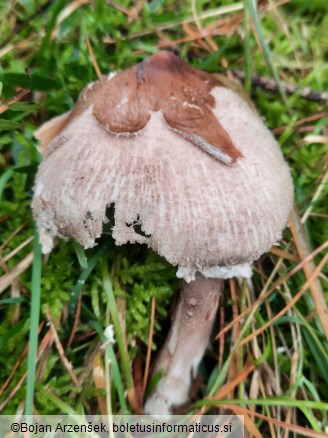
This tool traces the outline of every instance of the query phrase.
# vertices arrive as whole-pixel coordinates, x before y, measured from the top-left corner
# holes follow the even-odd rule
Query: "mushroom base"
[[[188,283],[184,281],[179,301],[168,337],[158,357],[153,373],[162,370],[162,377],[154,391],[145,403],[145,413],[155,415],[168,415],[173,413],[174,408],[185,404],[188,400],[192,380],[196,375],[199,365],[208,344],[218,305],[219,297],[223,284],[223,280],[213,279],[208,279],[197,273],[195,281]]]

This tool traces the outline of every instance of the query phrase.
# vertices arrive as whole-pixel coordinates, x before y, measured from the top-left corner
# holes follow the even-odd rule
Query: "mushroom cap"
[[[158,83],[157,77],[161,68],[157,65],[154,72],[147,71],[146,78],[153,93],[158,93],[157,99],[142,96],[134,84],[139,69],[134,67],[130,86],[128,70],[111,79],[103,79],[85,89],[75,109],[53,122],[61,124],[58,129],[49,122],[35,134],[48,143],[44,151],[44,159],[39,167],[34,188],[33,209],[44,254],[50,252],[56,237],[75,239],[86,248],[93,247],[102,232],[103,224],[107,223],[106,208],[113,204],[115,208],[112,235],[117,245],[136,242],[146,244],[179,268],[177,275],[191,281],[198,270],[204,275],[219,278],[250,275],[249,265],[281,238],[293,201],[293,188],[289,171],[276,142],[261,120],[240,97],[205,73],[191,68],[192,73],[197,78],[195,93],[191,93],[193,83],[190,78],[190,68],[174,55],[160,52],[155,59],[155,65],[162,56],[168,64],[172,61],[176,67],[170,73],[165,66],[165,83]],[[176,77],[180,80],[185,74],[188,94],[168,85],[169,94],[160,99],[163,88]],[[134,100],[142,102],[140,111],[121,108]],[[198,115],[193,122],[191,113],[181,111],[181,107],[194,109]],[[165,100],[179,101],[172,110]],[[211,85],[201,89],[197,80]],[[220,133],[213,134],[213,119]],[[123,120],[127,121],[130,110],[130,122],[118,127]],[[112,92],[120,98],[106,99]],[[46,133],[50,128],[55,133],[53,138]],[[120,83],[124,85],[124,91],[116,89]],[[105,96],[99,105],[99,95]],[[124,74],[123,80],[114,79]],[[115,120],[115,130],[110,120]],[[136,119],[144,123],[135,124]],[[180,88],[184,86],[181,79]]]

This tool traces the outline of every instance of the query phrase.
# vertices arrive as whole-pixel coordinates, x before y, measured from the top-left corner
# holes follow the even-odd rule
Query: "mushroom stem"
[[[208,344],[219,301],[219,294],[222,288],[223,281],[216,279],[208,279],[198,273],[194,282],[188,283],[184,281],[179,301],[173,318],[173,322],[167,339],[158,357],[153,374],[161,370],[162,376],[154,391],[145,403],[145,410],[146,414],[161,415],[171,414],[174,407],[180,406],[188,401],[192,380],[196,375],[199,365]]]

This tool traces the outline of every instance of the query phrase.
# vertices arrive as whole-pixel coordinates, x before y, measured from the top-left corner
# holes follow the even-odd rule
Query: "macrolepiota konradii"
[[[41,141],[42,160],[37,173],[32,206],[40,237],[43,253],[50,253],[56,238],[73,238],[85,248],[94,247],[107,221],[106,208],[114,204],[114,222],[111,235],[117,245],[132,243],[146,244],[177,268],[177,276],[182,279],[180,299],[175,311],[170,332],[153,368],[154,373],[161,370],[162,377],[145,404],[145,413],[167,414],[187,402],[191,383],[208,344],[224,279],[235,277],[251,277],[251,264],[280,240],[286,224],[293,200],[293,187],[289,171],[275,139],[247,103],[212,75],[189,66],[173,53],[161,51],[113,77],[104,76],[94,83],[86,86],[72,110],[44,124],[35,134]]]

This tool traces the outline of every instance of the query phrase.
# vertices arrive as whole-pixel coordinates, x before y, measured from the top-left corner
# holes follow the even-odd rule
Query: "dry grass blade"
[[[258,438],[262,438],[263,436],[258,430],[254,422],[250,416],[244,415],[244,418],[245,426],[250,433],[250,437],[253,438],[253,437]]]
[[[0,413],[3,409],[10,401],[15,395],[22,385],[27,376],[27,372],[25,372],[20,379],[8,396],[0,405]],[[40,344],[37,357],[37,363],[39,360],[49,343],[52,343],[53,339],[51,331],[49,330],[45,336]]]
[[[137,20],[139,18],[135,8],[133,8],[129,9],[118,3],[111,0],[107,0],[107,3],[111,6],[124,14],[129,17],[130,20],[133,21]]]
[[[16,371],[26,355],[27,355],[29,344],[27,344],[24,349],[14,366],[10,374],[0,389],[0,397],[2,394],[6,389],[10,383]],[[44,324],[44,320],[39,326],[38,334],[40,333],[42,328]]]
[[[250,435],[250,437],[261,438],[264,436],[260,433],[251,417],[245,411],[242,415],[244,416],[244,424]],[[241,415],[240,412],[240,408],[237,406],[233,405],[229,405],[228,409],[230,409],[234,414],[235,415]]]
[[[3,216],[0,216],[0,224],[8,220],[8,218],[9,220],[11,216],[8,214],[7,214]]]
[[[78,387],[79,383],[74,373],[72,365],[67,359],[63,348],[58,335],[55,325],[53,321],[48,307],[46,307],[45,311],[50,327],[53,338],[58,352],[61,360],[69,375],[73,383]]]
[[[289,221],[290,227],[300,259],[305,261],[303,269],[307,279],[313,277],[313,273],[316,271],[314,262],[312,260],[307,260],[307,257],[310,253],[310,246],[307,239],[304,228],[296,208],[294,207],[290,215]],[[328,340],[328,307],[321,285],[320,280],[316,277],[309,285],[314,303],[327,340]]]
[[[224,351],[224,342],[225,340],[224,335],[219,338],[219,343],[218,364],[218,368],[221,369],[222,368]],[[225,312],[223,304],[222,306],[223,297],[218,298],[220,299],[219,304],[220,302],[219,308],[220,316],[219,321],[220,319],[220,332],[224,329],[225,319]]]
[[[92,2],[89,0],[77,0],[69,2],[69,3],[61,12],[58,17],[56,23],[58,27],[65,19],[66,19],[71,15],[79,8],[87,4],[89,4]],[[53,35],[53,37],[57,34]]]
[[[328,145],[328,137],[324,135],[308,135],[301,140],[301,144],[303,145],[315,143],[320,144]]]
[[[203,27],[201,24],[200,18],[199,17],[197,13],[196,2],[195,0],[191,0],[192,13],[197,27],[200,34],[204,33],[203,32]],[[215,42],[208,36],[205,37],[208,49],[211,52],[219,50]]]
[[[14,256],[24,248],[30,243],[33,241],[34,237],[32,236],[18,246],[6,256],[2,258],[0,257],[0,267],[1,267]]]
[[[9,109],[10,105],[20,102],[26,95],[30,93],[30,90],[25,90],[25,89],[21,91],[15,97],[3,103],[0,100],[0,114],[3,113]]]
[[[326,372],[328,321],[325,286],[327,281],[328,242],[324,201],[328,180],[328,165],[327,94],[328,78],[325,72],[325,21],[322,12],[323,0],[308,2],[285,0],[240,0],[224,2],[206,1],[171,2],[137,0],[133,2],[79,0],[31,2],[8,1],[0,16],[0,58],[6,68],[0,72],[0,116],[4,135],[0,142],[0,174],[1,209],[0,218],[0,312],[4,316],[0,332],[0,408],[5,412],[50,414],[75,412],[89,415],[142,414],[146,385],[151,389],[158,377],[149,380],[154,346],[159,349],[164,337],[160,330],[168,321],[167,310],[178,287],[175,271],[157,254],[149,254],[145,246],[114,246],[110,216],[99,243],[103,251],[93,248],[78,251],[69,240],[56,245],[41,273],[42,256],[31,234],[33,223],[30,202],[33,179],[39,161],[33,137],[34,127],[72,107],[78,92],[104,72],[124,69],[161,49],[172,50],[193,66],[218,77],[224,86],[239,94],[278,135],[283,154],[293,176],[298,207],[280,246],[272,247],[264,260],[254,264],[254,279],[230,281],[230,289],[220,296],[220,316],[217,320],[218,343],[212,342],[199,371],[207,382],[202,401],[197,386],[192,393],[195,403],[185,407],[192,416],[199,408],[204,413],[223,413],[245,415],[245,433],[249,438],[328,437],[326,395],[328,387]],[[117,345],[107,345],[104,330],[113,321]],[[279,98],[278,88],[287,95],[290,110]],[[42,284],[43,322],[39,321]],[[35,246],[34,258],[30,251],[31,241]],[[32,327],[29,341],[27,337],[28,324]],[[100,343],[105,343],[106,357]],[[29,73],[24,67],[34,66]]]
[[[304,224],[309,216],[311,215],[313,209],[316,202],[320,197],[328,182],[328,164],[324,174],[318,187],[312,198],[311,204],[310,205],[304,214],[301,219],[301,223]],[[327,140],[328,142],[328,137]]]
[[[277,281],[266,293],[262,295],[252,304],[235,319],[239,321],[243,318],[255,308],[257,307],[269,297],[271,293],[295,274],[310,260],[311,260],[322,251],[328,247],[328,242],[325,242],[314,251],[311,253],[287,274],[282,278]],[[232,328],[236,321],[231,321],[224,329],[220,331],[216,337],[216,339],[220,339],[224,334]]]
[[[102,75],[102,74],[93,51],[90,40],[88,36],[86,36],[86,41],[89,54],[93,65],[97,75],[98,79],[100,79]]]
[[[271,253],[283,259],[291,260],[292,261],[297,263],[299,262],[299,258],[298,257],[283,250],[277,247],[271,247],[270,252]]]
[[[154,328],[155,318],[155,307],[156,305],[155,296],[152,297],[151,306],[151,314],[150,327],[148,341],[148,345],[147,352],[145,369],[143,381],[143,393],[145,392],[148,379],[150,363],[151,356],[151,352],[153,341]]]
[[[295,351],[292,356],[291,365],[291,374],[290,383],[293,388],[295,387],[297,374],[297,370],[299,365],[298,362],[299,357],[298,356],[298,352]],[[295,420],[296,413],[294,408],[289,407],[289,408],[286,415],[286,420],[287,424],[292,422],[292,418],[293,416]],[[291,395],[293,396],[291,397],[296,397],[296,388]],[[284,437],[288,438],[288,432],[286,429],[285,432]]]
[[[0,245],[0,252],[6,247],[9,242],[25,228],[25,224],[24,224],[20,226]]]
[[[249,396],[251,399],[255,399],[259,398],[260,380],[260,373],[258,369],[255,369],[254,372],[251,377],[251,380],[249,392]],[[251,418],[254,422],[254,417],[253,413],[255,412],[256,408],[256,406],[252,405],[251,407],[250,405]]]
[[[12,283],[15,280],[26,270],[31,266],[33,259],[33,252],[31,252],[20,262],[10,271],[5,274],[1,277],[0,278],[0,294],[6,290]]]
[[[200,30],[198,29],[194,29],[193,32],[187,32],[187,35],[182,37],[178,39],[171,39],[162,32],[158,32],[160,41],[156,47],[160,49],[170,48],[174,47],[179,46],[183,43],[192,42],[196,42],[205,50],[210,53],[212,53],[220,49],[214,45],[212,37],[220,35],[228,35],[232,34],[230,26],[225,27],[219,26],[212,29],[208,27]],[[220,61],[222,65],[225,69],[229,66],[225,57],[221,56]],[[227,75],[231,78],[233,78],[232,72],[227,71]],[[191,29],[190,26],[184,25],[183,27],[186,32],[187,28]],[[205,44],[204,39],[210,43]],[[237,27],[239,27],[240,23],[239,21]]]
[[[27,374],[27,372],[25,372],[19,380],[13,389],[8,396],[4,401],[4,402],[0,404],[0,413],[4,408],[10,401],[21,387],[23,383],[26,378]]]
[[[162,31],[173,28],[178,27],[186,23],[190,23],[194,22],[194,17],[192,16],[182,19],[180,19],[166,23],[158,25],[155,30],[147,30],[135,33],[127,37],[122,37],[121,39],[122,41],[127,40],[139,39],[140,38],[149,35],[153,33]],[[244,7],[242,2],[239,2],[231,5],[223,6],[200,13],[198,16],[199,19],[204,19],[215,18],[224,15],[236,12],[242,11]],[[103,41],[112,44],[116,42],[113,40],[109,37],[105,37]]]
[[[21,297],[21,288],[20,284],[18,280],[16,280],[11,284],[10,293],[11,297],[15,299],[20,299]],[[20,303],[18,303],[14,306],[14,310],[11,317],[11,325],[14,326],[17,324],[20,318]]]
[[[241,341],[240,345],[243,345],[250,341],[261,333],[270,326],[290,309],[302,296],[311,285],[311,284],[319,275],[321,271],[327,262],[328,260],[328,252],[323,258],[317,267],[312,274],[304,284],[300,290],[284,308],[277,314],[260,328],[258,329],[250,335],[245,338]]]
[[[252,412],[252,415],[269,423],[271,423],[277,426],[283,427],[283,428],[292,432],[298,436],[316,438],[327,438],[327,434],[324,432],[315,431],[304,427],[274,419],[270,417],[260,414],[256,412]],[[230,410],[237,415],[243,415],[247,416],[250,412],[249,410],[236,405],[227,404],[221,405],[220,406]]]
[[[93,361],[93,368],[92,373],[95,386],[98,390],[102,390],[105,391],[106,387],[105,375],[104,370],[101,364],[101,360],[100,353],[98,352]],[[97,398],[100,411],[103,416],[107,416],[107,414],[106,397],[98,395]]]
[[[235,321],[232,331],[232,343],[235,344],[240,334],[239,322],[237,321],[238,313],[237,299],[236,292],[235,283],[233,279],[230,279],[229,282],[232,305],[233,321]],[[241,355],[240,349],[237,349],[234,353],[231,361],[228,376],[228,380],[233,380],[236,375],[238,371],[238,366]],[[233,399],[233,391],[227,397]]]
[[[67,343],[67,348],[70,347],[74,339],[78,325],[81,312],[82,300],[82,293],[80,292],[77,303],[76,311],[75,314],[74,321],[71,333],[69,339]]]
[[[246,364],[246,367],[240,372],[230,381],[220,389],[217,393],[210,397],[208,398],[211,399],[216,400],[220,400],[227,396],[229,393],[233,393],[234,390],[241,382],[245,381],[249,374],[252,373],[255,369],[255,365],[253,364]]]

